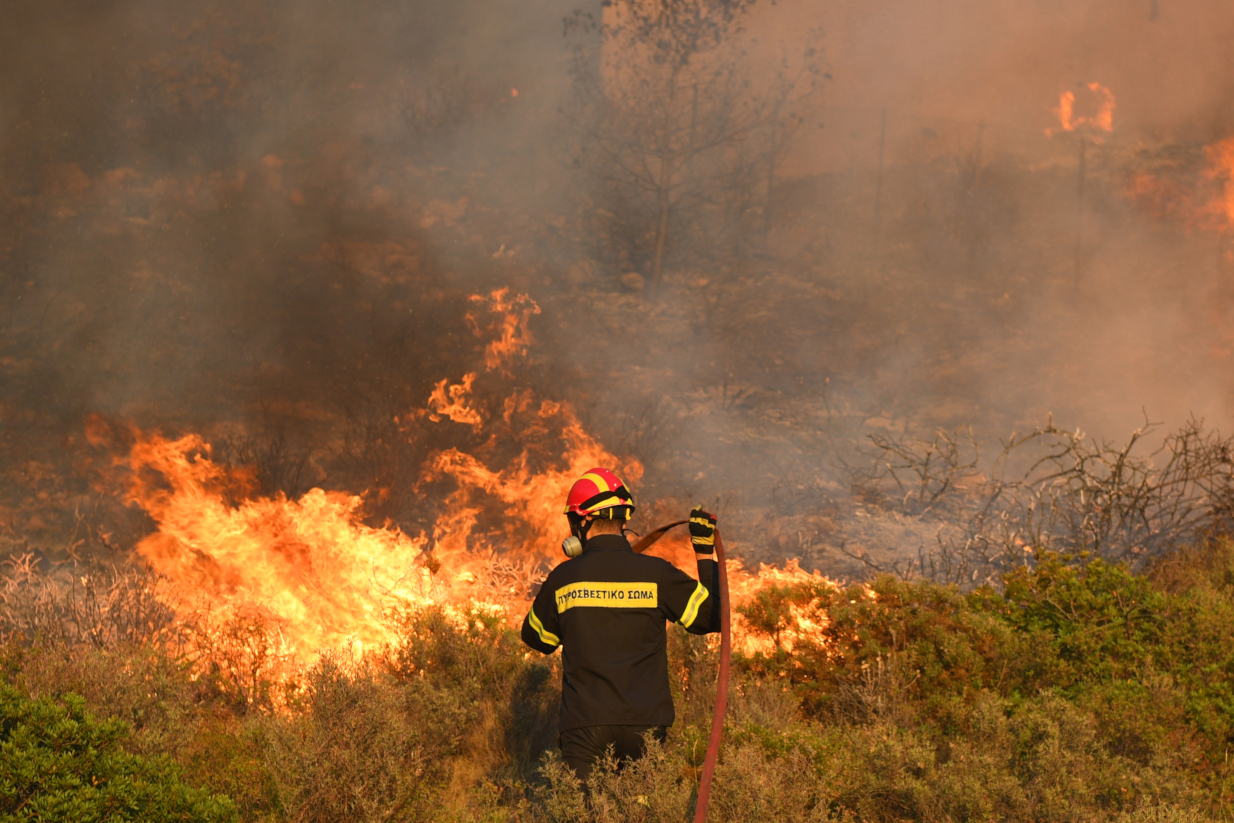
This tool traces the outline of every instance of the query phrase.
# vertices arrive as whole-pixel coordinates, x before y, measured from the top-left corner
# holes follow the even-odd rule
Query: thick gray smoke
[[[260,464],[264,484],[294,493],[309,483],[385,491],[371,514],[415,526],[419,465],[434,444],[400,435],[398,416],[422,407],[436,382],[475,369],[485,342],[468,324],[469,295],[509,286],[542,305],[527,366],[476,398],[490,415],[513,388],[573,402],[602,442],[647,464],[646,494],[712,500],[737,516],[752,553],[835,566],[853,467],[868,459],[868,434],[910,435],[969,426],[983,443],[1048,420],[1118,440],[1149,418],[1172,429],[1194,414],[1229,429],[1231,335],[1228,233],[1149,210],[1126,193],[1136,173],[1170,174],[1211,195],[1203,146],[1233,135],[1234,14],[1223,0],[1033,3],[956,0],[754,4],[724,59],[738,115],[807,65],[817,86],[730,148],[708,183],[680,194],[658,253],[646,194],[619,182],[579,95],[585,67],[571,50],[596,46],[596,33],[563,24],[576,8],[599,17],[600,3],[221,0],[14,3],[0,39],[0,290],[6,314],[0,341],[7,518],[13,533],[54,544],[60,527],[22,509],[37,498],[81,509],[86,487],[62,478],[89,414],[229,437],[234,460]],[[1074,92],[1079,116],[1095,114],[1088,83],[1101,83],[1117,98],[1112,131],[1080,137],[1057,129],[1059,94]],[[673,103],[679,111],[705,111],[729,91],[714,82],[704,94]],[[638,59],[608,50],[607,94],[631,92],[614,63]],[[461,426],[450,441],[480,447]]]

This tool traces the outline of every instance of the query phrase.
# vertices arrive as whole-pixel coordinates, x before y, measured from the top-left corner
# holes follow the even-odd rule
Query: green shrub
[[[1036,565],[1009,573],[1002,592],[986,589],[967,593],[925,581],[907,582],[887,576],[845,590],[811,584],[767,590],[741,610],[751,628],[773,642],[771,651],[737,660],[740,669],[759,679],[789,684],[807,715],[824,722],[885,731],[879,745],[854,744],[849,753],[860,765],[853,791],[839,802],[874,820],[880,811],[909,819],[1080,818],[1113,814],[1163,800],[1227,810],[1234,801],[1234,773],[1226,753],[1234,737],[1234,589],[1228,582],[1234,551],[1228,542],[1218,542],[1171,568],[1169,588],[1117,565],[1044,553]],[[805,614],[823,629],[806,637],[790,635],[792,613]]]
[[[130,729],[119,720],[96,721],[85,712],[83,699],[69,694],[61,704],[48,699],[31,700],[12,686],[0,684],[0,821],[24,821],[141,821],[148,823],[163,821],[229,821],[237,819],[235,808],[229,799],[184,784],[179,769],[166,758],[149,758],[127,753],[121,746]]]

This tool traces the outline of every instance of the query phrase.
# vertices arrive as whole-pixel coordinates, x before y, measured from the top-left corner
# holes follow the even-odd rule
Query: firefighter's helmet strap
[[[571,531],[574,536],[578,537],[581,542],[585,544],[587,539],[587,535],[592,525],[591,521],[585,516],[572,512],[567,515]]]
[[[567,557],[572,558],[582,555],[585,546],[587,533],[592,523],[581,515],[574,512],[568,512],[567,517],[572,535],[562,542],[562,548]]]

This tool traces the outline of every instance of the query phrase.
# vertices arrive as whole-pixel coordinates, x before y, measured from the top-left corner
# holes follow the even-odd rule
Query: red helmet
[[[612,471],[602,468],[592,468],[573,484],[568,496],[564,513],[582,516],[597,515],[611,519],[629,519],[634,509],[634,502],[632,496],[621,480]]]

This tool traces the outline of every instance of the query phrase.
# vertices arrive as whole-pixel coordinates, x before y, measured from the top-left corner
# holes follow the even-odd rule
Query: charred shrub
[[[1194,419],[1151,450],[1143,448],[1154,427],[1147,423],[1121,444],[1087,437],[1082,431],[1065,431],[1052,424],[1007,438],[992,460],[983,460],[972,433],[937,431],[930,437],[872,435],[874,461],[869,468],[851,471],[855,492],[886,509],[932,524],[937,531],[936,546],[922,546],[916,558],[881,566],[854,554],[870,569],[966,586],[999,585],[1002,575],[1018,567],[1033,565],[1035,555],[1051,550],[1080,562],[1095,558],[1125,563],[1140,571],[1209,535],[1229,532],[1234,504],[1234,444]]]
[[[0,639],[16,639],[24,643],[36,642],[53,646],[103,648],[150,645],[168,648],[177,647],[182,637],[166,592],[160,581],[139,568],[118,566],[97,562],[48,565],[32,552],[11,556],[0,564],[5,569],[0,581]]]

